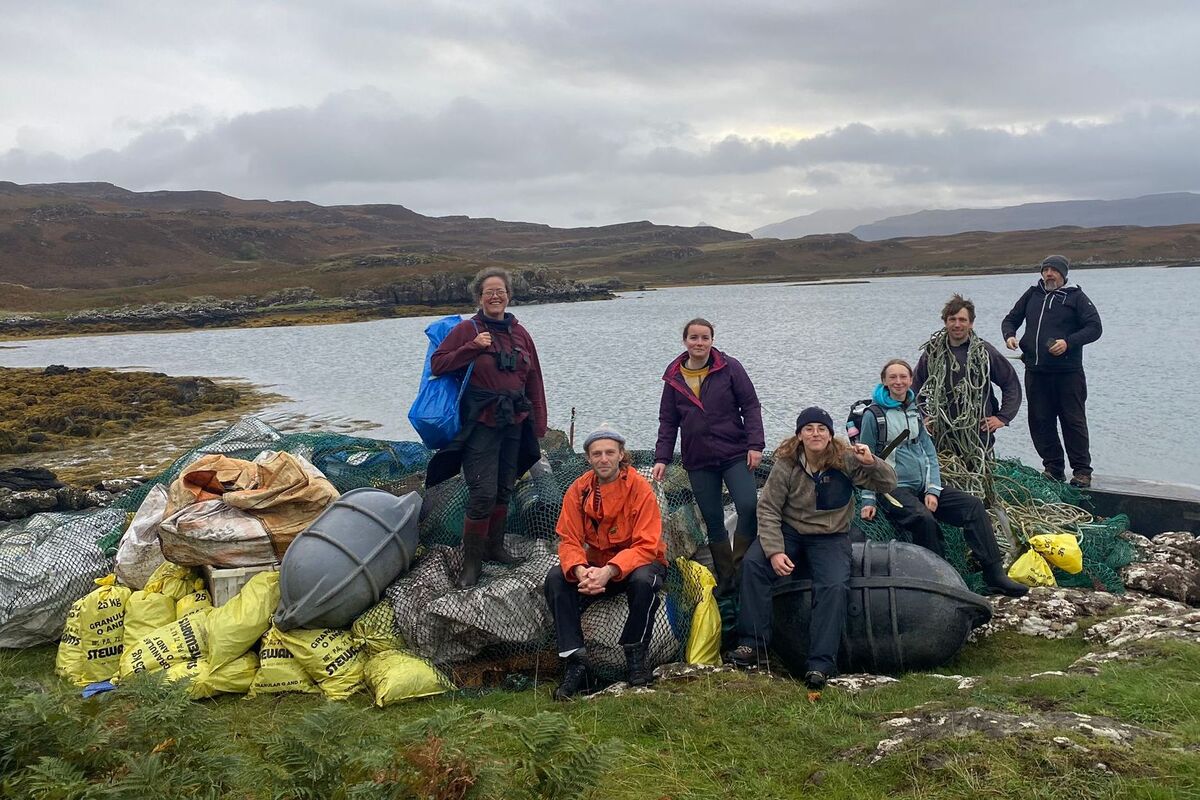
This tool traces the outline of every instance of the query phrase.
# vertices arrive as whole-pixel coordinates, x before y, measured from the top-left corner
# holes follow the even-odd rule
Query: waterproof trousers
[[[989,517],[981,500],[970,494],[951,487],[943,487],[936,512],[932,512],[925,506],[923,492],[901,486],[889,494],[903,505],[899,509],[882,496],[876,501],[887,518],[896,526],[909,532],[914,543],[944,557],[943,539],[938,522],[962,528],[967,545],[981,566],[1000,562],[1002,558]]]
[[[1085,408],[1087,393],[1086,377],[1083,370],[1067,372],[1044,372],[1025,369],[1025,384],[1028,421],[1031,438],[1046,471],[1060,476],[1065,474],[1064,447],[1073,473],[1087,476],[1092,473],[1089,436]],[[1061,444],[1058,430],[1061,425],[1062,435]]]
[[[836,674],[837,659],[847,612],[851,566],[851,543],[847,533],[821,534],[800,534],[783,524],[784,551],[796,567],[789,577],[776,576],[759,538],[751,545],[744,558],[738,624],[739,645],[749,645],[762,654],[771,642],[773,618],[773,587],[777,582],[811,577],[813,602],[810,619],[806,671],[817,671],[827,675]]]
[[[724,505],[722,501],[722,481],[727,488],[735,506],[738,518],[736,533],[749,541],[757,536],[757,485],[744,456],[710,469],[688,470],[688,475],[695,500],[706,525],[709,543],[728,539],[724,518]]]
[[[660,602],[658,594],[665,580],[666,566],[656,562],[641,566],[619,580],[608,581],[602,594],[586,595],[578,592],[578,584],[567,580],[559,566],[550,569],[545,582],[545,597],[554,619],[558,652],[564,655],[585,646],[580,619],[583,611],[593,603],[605,597],[622,594],[627,596],[629,612],[619,640],[621,646],[649,642],[653,628],[654,618]]]
[[[507,505],[517,478],[517,466],[522,426],[516,424],[493,428],[476,422],[464,443],[462,458],[462,471],[468,490],[466,516],[471,519],[488,519],[496,505]]]

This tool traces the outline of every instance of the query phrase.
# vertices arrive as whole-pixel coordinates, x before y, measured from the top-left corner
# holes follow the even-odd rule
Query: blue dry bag
[[[417,394],[408,412],[408,419],[426,446],[434,450],[441,449],[450,443],[461,431],[460,406],[462,395],[469,381],[474,363],[468,366],[463,376],[455,373],[435,377],[431,372],[431,356],[454,327],[463,320],[456,314],[438,320],[428,325],[424,331],[430,341],[425,358],[423,370]]]

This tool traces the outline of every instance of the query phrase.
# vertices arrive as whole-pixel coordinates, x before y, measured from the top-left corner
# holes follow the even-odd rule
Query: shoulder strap
[[[879,404],[872,402],[863,413],[870,412],[875,419],[877,426],[877,431],[875,453],[881,451],[888,443],[886,417],[886,412]]]
[[[474,367],[474,358],[468,366],[461,383],[457,398],[459,406],[461,406],[463,396],[469,383],[470,378]],[[473,328],[478,334],[478,329],[473,319],[467,320],[471,323]]]

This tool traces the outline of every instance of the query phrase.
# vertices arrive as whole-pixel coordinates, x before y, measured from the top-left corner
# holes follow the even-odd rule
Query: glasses
[[[482,296],[486,298],[500,298],[507,297],[507,291],[502,289],[498,290],[487,290],[482,293]]]

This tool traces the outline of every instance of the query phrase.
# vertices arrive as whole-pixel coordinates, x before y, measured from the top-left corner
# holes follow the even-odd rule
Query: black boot
[[[630,686],[647,686],[653,683],[653,674],[646,662],[647,646],[645,642],[624,646],[627,668],[627,681]]]
[[[464,521],[464,526],[461,550],[463,555],[463,564],[455,585],[459,589],[466,589],[475,586],[478,581],[482,571],[482,563],[489,523],[488,519],[475,519],[467,517]]]
[[[732,546],[733,560],[733,567],[735,587],[740,588],[741,566],[745,555],[749,548],[754,543],[754,538],[749,538],[740,534],[735,534],[733,540]]]
[[[981,566],[985,585],[994,593],[998,593],[1013,597],[1021,597],[1027,595],[1029,588],[1009,578],[1003,569],[1001,561]]]
[[[555,691],[553,695],[556,700],[564,701],[572,699],[576,695],[587,690],[589,683],[590,664],[585,651],[580,649],[565,659],[563,676],[559,686]]]
[[[717,583],[714,594],[718,598],[728,597],[736,593],[737,589],[735,577],[734,555],[728,539],[722,539],[716,542],[710,542],[709,547],[712,556],[713,570]]]
[[[519,563],[519,559],[510,554],[505,548],[504,533],[508,510],[507,505],[498,505],[493,508],[488,521],[485,555],[486,560],[500,563],[509,566]]]

